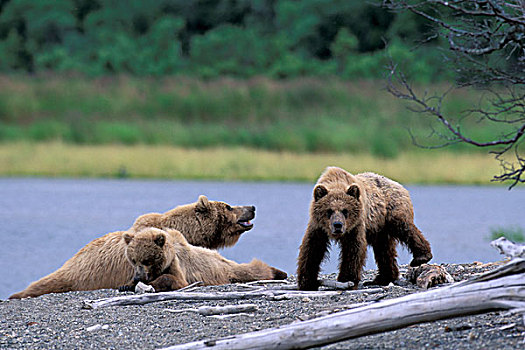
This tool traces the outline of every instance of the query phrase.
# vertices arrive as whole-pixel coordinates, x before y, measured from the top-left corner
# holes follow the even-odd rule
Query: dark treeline
[[[430,38],[432,29],[425,21],[409,13],[394,14],[371,1],[351,0],[158,0],[154,1],[134,0],[63,0],[45,1],[23,0],[0,0],[0,71],[37,73],[46,71],[61,72],[77,72],[89,75],[128,74],[141,76],[181,74],[207,78],[223,75],[242,77],[261,75],[278,78],[319,75],[336,75],[346,79],[382,77],[389,55],[397,62],[404,62],[407,70],[421,82],[435,81],[446,76],[440,69],[442,58],[435,41],[428,41],[417,50],[411,50],[415,43]]]

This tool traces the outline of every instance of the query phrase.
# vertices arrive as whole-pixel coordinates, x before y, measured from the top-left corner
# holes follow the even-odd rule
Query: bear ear
[[[328,194],[328,190],[323,185],[319,185],[314,188],[314,200],[317,201]]]
[[[124,240],[127,245],[132,241],[133,237],[133,235],[129,233],[128,234],[127,232],[123,234],[123,236]]]
[[[160,247],[162,248],[164,245],[166,241],[166,235],[165,237],[164,233],[158,233],[156,237],[154,239],[154,243]]]
[[[360,195],[360,191],[359,187],[355,184],[351,184],[353,185],[349,186],[346,192],[346,194],[350,195],[351,196],[357,198],[355,199],[359,199]]]
[[[209,202],[206,196],[202,195],[200,196],[199,197],[196,206],[196,210],[202,212],[208,211],[209,209]]]

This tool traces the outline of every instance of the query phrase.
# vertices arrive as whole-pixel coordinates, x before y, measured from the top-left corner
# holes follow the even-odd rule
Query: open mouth
[[[251,229],[253,226],[253,222],[252,224],[250,220],[238,220],[240,221],[236,222],[244,228],[247,229]]]

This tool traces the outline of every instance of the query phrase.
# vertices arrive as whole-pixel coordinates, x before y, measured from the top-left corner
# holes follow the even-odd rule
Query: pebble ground
[[[241,301],[166,301],[137,306],[110,307],[91,310],[82,308],[83,301],[123,295],[115,290],[105,290],[51,294],[23,300],[0,301],[0,349],[147,349],[154,349],[187,342],[217,338],[284,325],[346,309],[353,304],[380,299],[387,299],[423,291],[401,280],[400,285],[388,287],[381,293],[348,294],[344,292],[334,296],[319,298],[297,298],[277,301],[264,298]],[[330,349],[525,349],[524,315],[504,312],[493,312],[485,314],[424,323],[393,331],[353,339],[321,347]],[[172,313],[166,309],[192,309],[202,306],[250,303],[258,305],[258,311],[226,318],[203,316],[193,312]],[[442,265],[458,281],[493,268],[493,264],[446,264]],[[212,287],[201,287],[194,291],[222,291],[243,290],[238,284]],[[371,280],[376,271],[365,271],[364,280]],[[324,278],[335,278],[335,275],[329,275]],[[288,280],[294,283],[294,275]]]

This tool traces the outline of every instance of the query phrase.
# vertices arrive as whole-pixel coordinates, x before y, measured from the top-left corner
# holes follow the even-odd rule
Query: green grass
[[[432,122],[407,110],[404,103],[390,96],[383,88],[383,82],[347,82],[335,79],[298,79],[286,81],[277,81],[261,78],[238,80],[225,78],[209,81],[180,77],[155,79],[120,76],[93,79],[50,75],[33,77],[21,76],[0,76],[0,142],[27,141],[45,142],[58,140],[69,144],[88,144],[163,145],[198,148],[215,147],[243,147],[277,151],[331,153],[366,153],[389,160],[414,149],[407,131],[408,127],[425,143],[436,144],[427,138]],[[453,94],[444,109],[457,116],[461,110],[469,108],[480,99],[481,93],[473,91]],[[486,139],[499,131],[482,123],[466,120],[464,128],[471,136]],[[476,151],[463,145],[456,145],[447,149],[455,152]],[[441,85],[423,87],[429,90],[444,90]]]
[[[313,183],[326,166],[340,166],[353,173],[372,171],[385,175],[406,184],[490,184],[489,180],[498,170],[498,163],[486,154],[468,154],[420,150],[417,152],[401,153],[395,158],[383,159],[364,153],[315,153],[317,154],[258,150],[239,147],[192,149],[161,145],[74,145],[61,142],[30,143],[26,142],[0,144],[0,176],[9,176],[117,177],[150,178],[237,180],[292,181],[307,181]]]
[[[507,238],[507,239],[516,243],[521,242],[525,242],[525,232],[522,227],[518,226],[506,226],[504,227],[497,227],[491,228],[491,234],[490,238],[493,240],[503,237]]]

